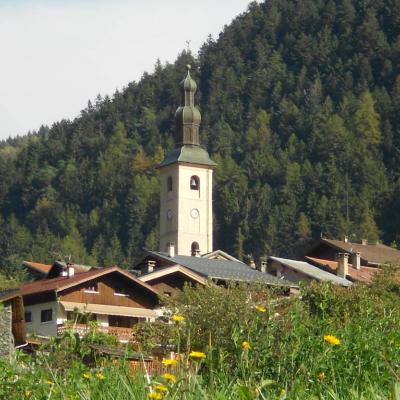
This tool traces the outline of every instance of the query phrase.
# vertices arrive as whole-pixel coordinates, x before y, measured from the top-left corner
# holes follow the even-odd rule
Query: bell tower
[[[175,114],[175,138],[176,148],[167,154],[159,166],[161,187],[160,204],[160,251],[166,251],[170,243],[175,243],[175,253],[179,255],[196,255],[212,251],[213,235],[212,212],[212,181],[213,169],[216,165],[210,158],[208,152],[200,146],[199,135],[199,128],[201,121],[201,114],[194,104],[194,96],[197,89],[196,82],[190,77],[190,65],[188,65],[186,78],[181,82],[182,92],[182,101]]]

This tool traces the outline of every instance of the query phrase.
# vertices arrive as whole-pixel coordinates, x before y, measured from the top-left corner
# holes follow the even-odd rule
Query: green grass
[[[383,274],[372,287],[362,285],[349,289],[317,284],[302,289],[301,297],[281,298],[277,293],[257,287],[238,286],[225,289],[218,287],[186,288],[178,299],[168,300],[168,306],[185,317],[184,321],[166,326],[160,323],[137,328],[137,349],[150,349],[157,341],[181,353],[176,383],[169,383],[162,377],[152,377],[153,386],[161,383],[169,389],[162,395],[162,399],[234,399],[242,400],[261,399],[327,399],[331,400],[374,399],[400,400],[400,387],[395,383],[400,381],[400,318],[399,285]],[[105,400],[146,399],[150,390],[143,375],[133,376],[126,363],[122,360],[116,364],[109,361],[99,360],[92,369],[84,365],[82,359],[87,353],[87,342],[78,340],[73,334],[54,342],[46,352],[34,359],[22,354],[13,364],[1,360],[0,369],[0,399],[87,399]],[[191,350],[206,352],[206,359],[198,360],[187,357]],[[328,334],[340,339],[340,344],[331,344],[323,338]],[[268,310],[262,313],[256,309],[255,304],[262,304]],[[243,349],[243,341],[250,343],[250,349]],[[92,335],[91,340],[105,340]]]

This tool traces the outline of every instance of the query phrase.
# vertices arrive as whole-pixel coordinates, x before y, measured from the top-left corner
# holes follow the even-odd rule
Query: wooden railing
[[[109,335],[117,337],[121,341],[129,341],[132,337],[132,329],[128,328],[120,327],[108,326],[104,326],[98,325],[95,329],[99,332],[105,333]],[[85,324],[62,324],[57,326],[57,335],[60,336],[64,334],[68,330],[72,330],[77,333],[82,337],[89,333],[89,332],[94,329]]]

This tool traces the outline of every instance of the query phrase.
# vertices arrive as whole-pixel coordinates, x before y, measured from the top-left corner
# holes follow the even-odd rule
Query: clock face
[[[170,219],[168,220],[172,219],[172,210],[168,209],[167,212],[167,219]]]
[[[190,214],[193,219],[197,219],[199,216],[199,210],[195,208],[191,210],[190,213]]]

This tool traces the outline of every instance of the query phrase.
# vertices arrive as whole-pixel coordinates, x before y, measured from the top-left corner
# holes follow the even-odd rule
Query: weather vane
[[[187,51],[189,52],[190,50],[190,46],[191,40],[186,40],[185,42],[187,47]]]

